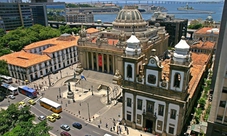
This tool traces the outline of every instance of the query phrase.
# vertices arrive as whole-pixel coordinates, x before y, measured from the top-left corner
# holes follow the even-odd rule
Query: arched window
[[[179,73],[175,73],[174,78],[174,87],[180,87],[181,75]]]
[[[127,76],[128,78],[132,78],[132,66],[131,65],[127,65]]]

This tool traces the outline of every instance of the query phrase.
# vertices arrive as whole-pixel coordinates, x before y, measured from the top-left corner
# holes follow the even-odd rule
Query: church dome
[[[134,28],[135,32],[144,31],[146,30],[146,26],[147,24],[145,20],[143,19],[141,14],[138,10],[136,6],[125,6],[118,14],[114,22],[113,23],[113,28],[119,30],[121,30],[127,32],[132,32],[133,27],[134,25]]]

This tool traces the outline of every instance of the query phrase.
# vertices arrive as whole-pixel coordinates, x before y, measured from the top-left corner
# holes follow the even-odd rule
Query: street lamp
[[[94,95],[93,92],[93,84],[91,87],[92,95]]]
[[[61,99],[61,89],[59,87],[59,96]]]
[[[87,103],[88,111],[88,115],[89,121],[91,121],[90,116],[89,104],[90,103],[86,102]]]
[[[50,70],[48,73],[48,75],[49,87],[51,86],[50,76],[51,72]]]

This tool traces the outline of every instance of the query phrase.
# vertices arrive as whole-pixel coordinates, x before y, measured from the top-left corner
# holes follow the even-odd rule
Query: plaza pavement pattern
[[[125,129],[124,125],[120,124],[119,123],[122,118],[122,103],[117,102],[117,100],[110,101],[112,102],[107,105],[107,90],[103,89],[99,90],[97,89],[100,84],[106,85],[110,87],[111,89],[109,94],[110,98],[114,98],[121,93],[121,88],[115,84],[112,84],[113,75],[89,70],[84,70],[83,74],[86,78],[86,80],[81,80],[77,84],[71,80],[70,85],[71,90],[74,94],[74,98],[75,102],[67,98],[68,86],[66,82],[70,79],[74,78],[74,70],[78,64],[75,64],[71,66],[61,70],[60,72],[46,76],[40,79],[28,84],[28,86],[34,88],[38,89],[40,95],[47,98],[62,104],[63,112],[67,112],[79,118],[83,119],[87,122],[98,127],[101,129],[107,129],[110,133],[114,133],[123,136],[129,135],[130,136],[154,136],[153,134],[147,133],[143,131],[131,128],[132,127],[127,127],[128,133]],[[117,128],[122,130],[117,132]],[[114,87],[116,89],[114,93],[113,91]],[[81,77],[75,77],[79,79]],[[90,115],[90,121],[88,120]]]

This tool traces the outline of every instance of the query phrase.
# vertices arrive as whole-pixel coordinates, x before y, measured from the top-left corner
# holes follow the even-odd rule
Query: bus
[[[37,96],[37,91],[35,89],[31,88],[30,88],[27,86],[19,86],[18,88],[18,92],[20,92],[20,93],[25,95],[31,98],[36,98]]]
[[[13,78],[8,76],[2,75],[0,75],[1,81],[8,84],[13,83],[12,79]]]
[[[62,112],[62,108],[61,104],[59,104],[53,101],[46,98],[42,98],[38,101],[40,101],[40,105],[47,109],[48,109],[56,113],[58,113]]]
[[[18,91],[17,87],[13,87],[12,85],[6,83],[2,83],[0,87],[0,91],[6,95],[15,95],[13,96],[18,95]]]

